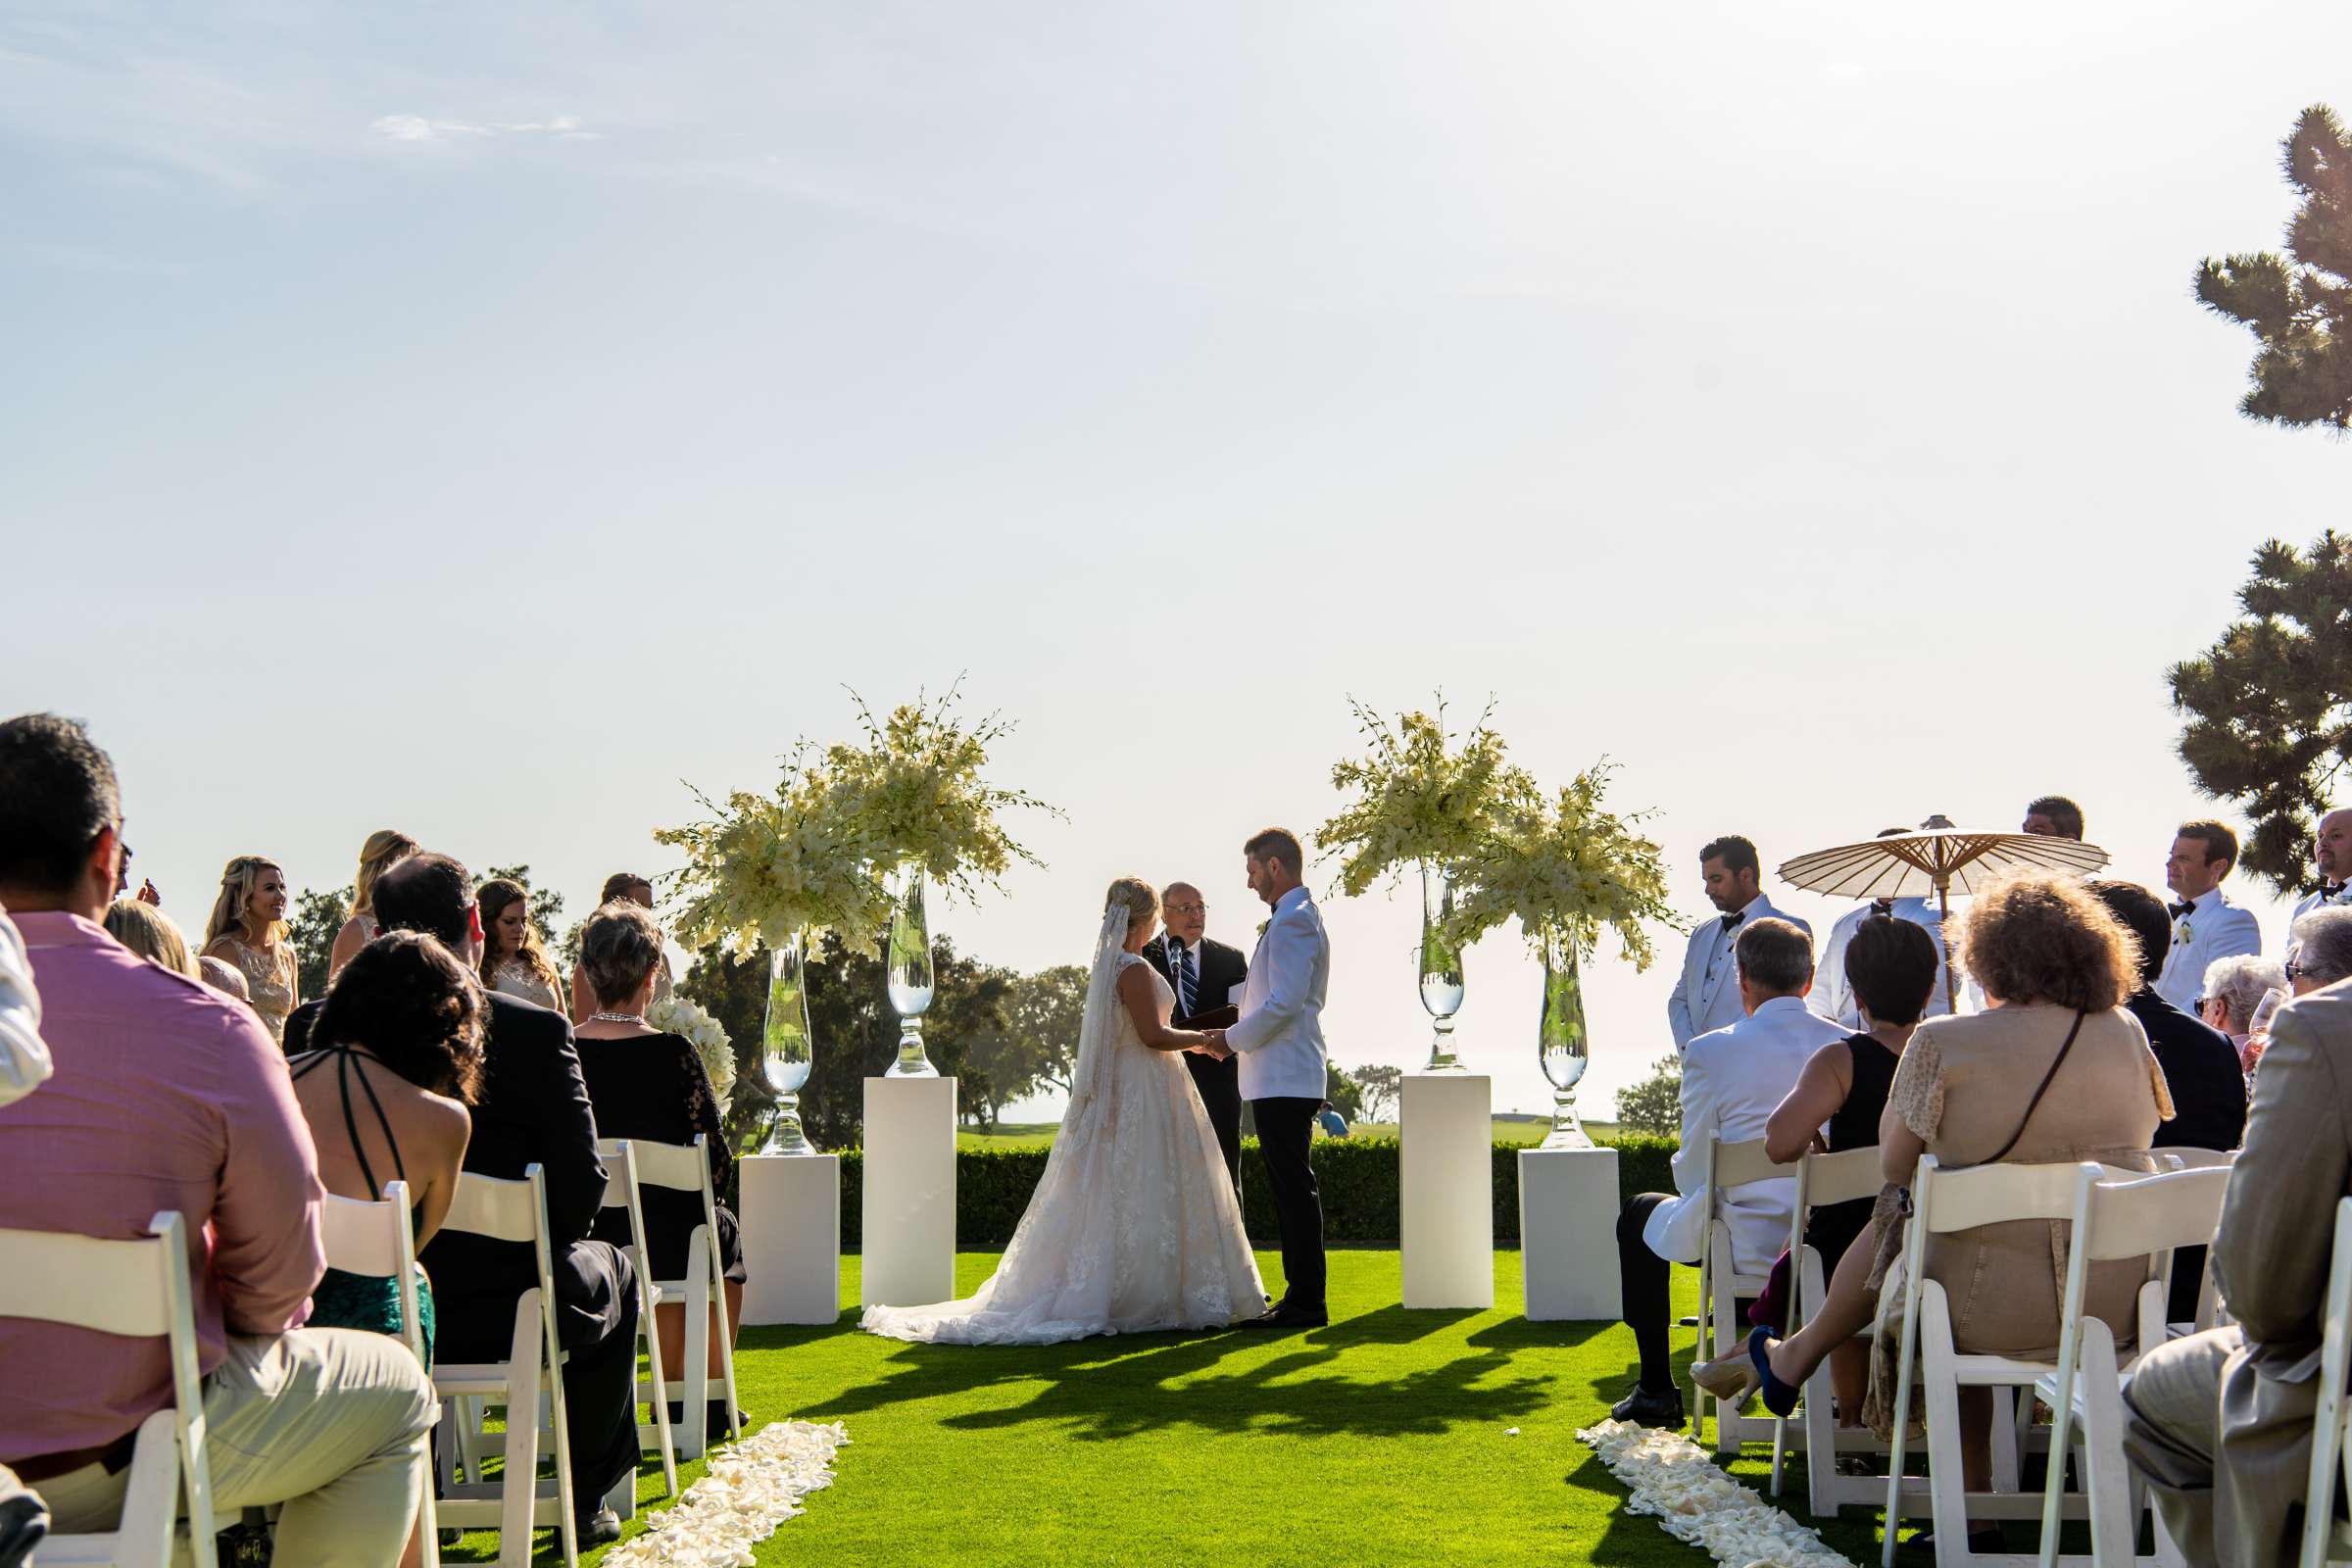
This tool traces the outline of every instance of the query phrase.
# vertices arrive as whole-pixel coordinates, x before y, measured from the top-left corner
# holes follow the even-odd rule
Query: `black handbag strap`
[[[1998,1163],[2015,1148],[2055,1077],[2069,1055],[2086,1016],[2086,1009],[2078,1009],[2073,1023],[2060,1050],[2034,1094],[2017,1127],[1997,1152],[1985,1159],[1975,1163],[1980,1166]]]

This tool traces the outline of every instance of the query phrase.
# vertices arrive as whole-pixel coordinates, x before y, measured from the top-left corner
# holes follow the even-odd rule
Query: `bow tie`
[[[1890,899],[1874,900],[1871,906],[1874,913],[1881,917],[1892,918],[1894,901]]]
[[[2171,918],[2178,920],[2185,918],[2193,911],[2194,906],[2193,902],[2184,902],[2167,905]]]
[[[1727,936],[1735,932],[1744,918],[1744,911],[1725,914],[1721,917],[1722,930]]]
[[[2324,880],[2320,892],[2322,902],[2327,903],[2332,902],[2341,897],[2348,884],[2340,882],[2328,882]]]

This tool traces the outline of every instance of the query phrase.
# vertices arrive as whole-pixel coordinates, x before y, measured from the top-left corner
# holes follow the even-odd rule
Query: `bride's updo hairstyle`
[[[1129,910],[1131,928],[1143,925],[1156,916],[1160,906],[1159,897],[1152,885],[1143,879],[1132,877],[1121,877],[1110,884],[1106,894],[1105,910],[1123,904]]]

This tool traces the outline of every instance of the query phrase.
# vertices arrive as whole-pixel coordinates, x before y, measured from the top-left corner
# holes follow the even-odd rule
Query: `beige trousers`
[[[281,1504],[272,1561],[290,1568],[397,1568],[427,1479],[427,1441],[437,1410],[428,1378],[404,1344],[388,1337],[357,1330],[304,1329],[273,1337],[231,1337],[227,1359],[205,1379],[206,1450],[214,1491],[217,1526],[227,1527],[245,1507]],[[111,1475],[94,1464],[43,1482],[38,1489],[60,1534],[114,1528],[129,1473]]]

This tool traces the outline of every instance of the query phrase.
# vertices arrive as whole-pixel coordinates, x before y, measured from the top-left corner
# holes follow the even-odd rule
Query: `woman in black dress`
[[[690,1146],[698,1133],[707,1136],[714,1191],[724,1190],[733,1162],[722,1134],[720,1109],[700,1057],[687,1038],[651,1029],[643,1016],[658,984],[662,948],[661,931],[644,907],[622,899],[598,908],[583,931],[578,973],[596,1008],[575,1029],[575,1044],[600,1137]],[[699,1194],[648,1187],[641,1190],[653,1279],[672,1281],[686,1277],[690,1232],[705,1220]],[[720,1203],[714,1240],[724,1272],[729,1339],[738,1331],[745,1270],[735,1216]],[[682,1366],[685,1327],[683,1302],[665,1300],[655,1309],[665,1368]],[[626,1247],[631,1241],[626,1211],[605,1209],[592,1233],[597,1239]],[[714,1379],[721,1373],[720,1348],[713,1336],[709,1372]],[[713,1398],[711,1420],[723,1425],[722,1394]]]

